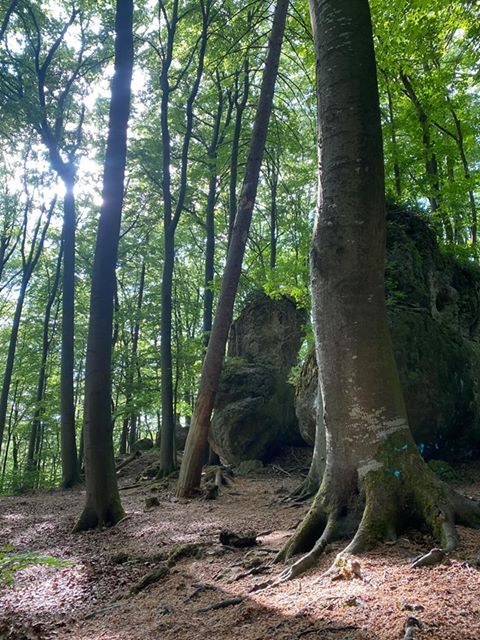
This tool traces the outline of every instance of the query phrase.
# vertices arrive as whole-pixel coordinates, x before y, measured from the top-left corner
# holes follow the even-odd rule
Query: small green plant
[[[0,548],[0,584],[12,584],[15,572],[19,571],[33,565],[45,565],[56,568],[61,568],[71,566],[71,562],[59,559],[52,556],[43,556],[33,551],[19,552],[15,552],[12,546],[8,545]]]

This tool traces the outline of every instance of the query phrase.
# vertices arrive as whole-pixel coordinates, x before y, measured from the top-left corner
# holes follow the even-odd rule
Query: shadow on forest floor
[[[471,560],[480,547],[480,532],[460,528],[461,547],[444,565],[416,570],[410,567],[411,558],[427,551],[434,542],[427,536],[414,532],[391,546],[384,546],[359,558],[364,579],[334,581],[322,575],[341,547],[333,546],[315,568],[303,577],[268,590],[252,592],[252,588],[282,571],[276,566],[271,574],[246,575],[251,567],[271,557],[291,533],[309,505],[295,506],[282,502],[282,497],[297,485],[301,477],[293,472],[288,476],[272,469],[270,473],[235,479],[233,487],[214,501],[176,501],[172,482],[159,486],[122,479],[122,500],[129,517],[113,528],[74,535],[69,533],[83,505],[84,493],[80,490],[0,498],[0,546],[11,544],[18,553],[27,550],[68,560],[73,564],[62,568],[34,565],[16,574],[14,586],[0,588],[0,640],[8,640],[198,640],[288,640],[317,638],[351,640],[387,640],[402,637],[405,620],[412,614],[425,625],[415,638],[434,640],[478,640],[480,636],[480,572]],[[201,552],[178,560],[165,577],[133,596],[128,595],[132,586],[151,571],[165,565],[165,558],[179,545],[195,544]],[[258,532],[259,544],[252,550],[222,548],[217,539],[223,526],[236,531],[252,528]],[[157,495],[160,506],[150,509],[145,508],[145,497]],[[480,498],[480,482],[463,487],[469,494]],[[217,610],[215,605],[231,598],[242,599]]]

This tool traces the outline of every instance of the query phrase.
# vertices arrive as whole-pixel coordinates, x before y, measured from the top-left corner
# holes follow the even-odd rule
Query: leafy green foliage
[[[58,192],[56,213],[25,300],[9,400],[7,433],[0,455],[0,492],[56,485],[60,477],[59,439],[61,288],[56,294],[48,327],[49,344],[43,400],[37,400],[45,311],[61,240],[60,206],[63,195],[41,136],[44,120],[49,124],[64,162],[72,158],[78,175],[75,188],[77,211],[76,247],[75,362],[77,437],[83,420],[83,378],[91,276],[108,117],[108,91],[112,70],[113,4],[83,0],[74,4],[77,12],[62,38],[61,34],[72,17],[72,4],[66,1],[22,0],[8,21],[0,45],[0,361],[4,363],[18,291],[22,249],[19,238],[25,214],[30,241],[40,206]],[[371,0],[385,149],[386,189],[391,200],[425,212],[444,251],[469,265],[478,262],[475,216],[479,204],[480,164],[478,136],[480,125],[479,77],[480,47],[480,7],[472,1]],[[184,424],[191,413],[204,351],[202,320],[206,289],[212,289],[216,301],[227,251],[233,175],[237,171],[234,195],[238,196],[258,94],[272,12],[267,0],[244,3],[234,0],[217,0],[213,3],[204,70],[193,109],[193,127],[186,165],[187,179],[185,202],[175,233],[175,260],[173,284],[172,359],[175,410]],[[138,436],[155,435],[162,421],[160,359],[164,225],[162,98],[161,78],[169,30],[164,16],[172,16],[176,0],[165,0],[161,6],[142,1],[136,4],[135,25],[136,59],[124,212],[118,259],[113,364],[114,443],[117,447],[125,420],[137,419]],[[291,3],[266,152],[237,301],[237,312],[253,292],[263,289],[271,298],[285,293],[309,308],[309,248],[317,195],[315,71],[308,2]],[[168,106],[171,152],[170,172],[175,206],[181,181],[182,145],[186,128],[185,107],[198,67],[201,5],[193,0],[183,1],[173,45]],[[205,286],[206,209],[212,171],[216,174],[214,220],[215,253],[213,282]],[[41,415],[33,471],[26,466],[34,416]],[[401,303],[405,295],[390,276],[391,265],[386,265],[387,303]],[[36,59],[41,67],[58,38],[59,44],[45,68],[45,105],[40,104]],[[213,156],[210,147],[220,102],[222,115],[218,147]],[[243,98],[236,163],[232,155],[236,121]],[[143,303],[137,308],[142,264],[146,264]],[[436,162],[436,182],[426,171],[427,160]],[[133,334],[139,325],[138,350],[133,354]],[[407,92],[403,77],[408,78],[418,105]]]
[[[13,583],[15,573],[33,565],[43,565],[54,568],[64,568],[72,565],[73,563],[68,561],[62,560],[52,556],[44,556],[32,551],[20,552],[16,552],[12,546],[5,546],[0,549],[0,584],[9,584]]]

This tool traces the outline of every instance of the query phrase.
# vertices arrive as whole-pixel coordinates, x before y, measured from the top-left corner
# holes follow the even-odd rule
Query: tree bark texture
[[[368,0],[310,0],[315,39],[319,128],[319,174],[318,207],[311,251],[311,273],[314,331],[326,438],[327,460],[322,482],[308,514],[277,559],[284,560],[301,551],[311,550],[282,574],[280,579],[290,579],[312,566],[330,540],[346,535],[354,537],[344,552],[356,553],[382,540],[395,538],[398,531],[413,522],[423,521],[448,551],[457,544],[454,521],[480,525],[480,510],[477,504],[458,495],[436,478],[421,458],[411,436],[387,323],[384,291],[385,215],[383,156],[375,61]]]
[[[84,432],[85,444],[86,505],[74,530],[79,531],[105,525],[113,525],[123,517],[124,513],[121,504],[116,480],[112,432],[111,393],[111,373],[113,306],[115,275],[124,189],[124,182],[127,148],[127,131],[130,108],[131,82],[133,63],[133,0],[117,0],[115,24],[115,71],[112,79],[108,134],[103,183],[103,203],[101,208],[93,269],[85,376]]]
[[[207,441],[211,416],[222,369],[228,333],[232,320],[234,303],[241,272],[242,264],[254,206],[272,106],[289,0],[277,0],[261,88],[238,208],[232,233],[218,303],[208,346],[202,368],[200,384],[192,421],[188,434],[177,487],[177,496],[190,496],[200,484],[203,456]]]

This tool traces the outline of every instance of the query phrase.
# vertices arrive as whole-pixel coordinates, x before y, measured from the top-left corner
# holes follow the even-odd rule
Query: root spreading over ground
[[[0,639],[5,640],[67,640],[156,640],[210,640],[214,636],[237,640],[289,639],[315,637],[357,640],[385,640],[403,636],[410,627],[416,640],[478,640],[480,636],[480,531],[457,526],[458,547],[438,556],[433,564],[412,563],[435,547],[438,532],[407,530],[397,538],[377,545],[374,550],[337,561],[334,572],[326,573],[346,544],[338,539],[362,521],[362,513],[338,514],[338,519],[317,511],[317,525],[323,529],[313,546],[315,564],[294,581],[278,582],[284,567],[270,564],[283,548],[283,556],[292,555],[299,538],[291,535],[309,510],[308,503],[285,502],[285,497],[301,483],[301,476],[284,460],[266,473],[233,479],[230,485],[221,487],[216,500],[179,501],[174,495],[174,481],[135,480],[142,466],[153,462],[153,454],[130,464],[120,482],[123,504],[128,516],[113,528],[70,534],[85,499],[80,490],[0,498],[0,546],[10,545],[16,553],[28,551],[69,561],[68,566],[31,565],[15,573],[14,584],[0,586]],[[220,544],[219,535],[223,528],[238,532],[253,529],[258,533],[256,547],[236,548]],[[480,466],[471,465],[463,470],[463,484],[455,488],[475,499],[480,499]],[[446,522],[455,515],[446,511],[447,520],[437,517],[447,547],[457,541]],[[469,516],[448,488],[444,495],[451,498],[457,521]],[[157,495],[159,505],[146,509],[145,497]],[[408,626],[411,619],[419,620],[420,626]],[[264,588],[277,581],[276,588]],[[290,476],[281,472],[288,467]]]

